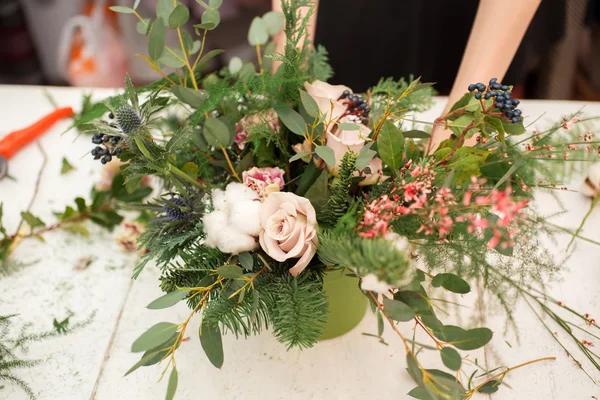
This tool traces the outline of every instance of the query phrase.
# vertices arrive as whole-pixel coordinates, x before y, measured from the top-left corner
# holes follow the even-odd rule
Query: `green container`
[[[342,335],[348,332],[360,323],[366,312],[368,300],[359,287],[359,278],[346,276],[351,272],[343,268],[334,270],[324,273],[324,292],[328,299],[329,304],[328,319],[322,334],[319,340],[324,340],[334,338]]]

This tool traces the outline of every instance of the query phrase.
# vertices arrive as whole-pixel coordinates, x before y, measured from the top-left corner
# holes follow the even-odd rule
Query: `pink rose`
[[[274,131],[278,131],[280,129],[279,125],[279,121],[274,110],[272,109],[265,111],[250,115],[244,116],[235,126],[236,135],[234,141],[242,151],[247,143],[247,138],[249,135],[249,128],[255,125],[263,123],[268,123],[269,127]]]
[[[284,175],[285,171],[277,167],[273,168],[261,168],[253,167],[253,168],[242,173],[242,179],[244,184],[259,194],[260,197],[264,197],[271,193],[281,190],[284,186]]]
[[[330,130],[326,132],[327,146],[333,150],[335,155],[335,166],[330,169],[334,176],[338,176],[341,163],[343,157],[346,152],[351,151],[357,154],[362,150],[371,131],[368,127],[359,123],[355,123],[360,128],[357,130],[342,130],[338,128],[333,134]],[[383,175],[383,167],[381,159],[377,158],[373,158],[370,162],[368,166],[370,173],[356,172],[356,175],[366,177],[358,184],[361,186],[371,185],[376,183],[385,181],[388,177]],[[356,122],[345,117],[340,120],[340,122],[354,123]]]
[[[343,104],[340,98],[345,90],[346,90],[352,93],[352,91],[349,87],[342,85],[332,85],[318,80],[311,83],[305,81],[304,86],[308,94],[314,99],[318,106],[321,113],[326,115],[325,121],[325,125],[327,125],[332,121],[336,120],[342,116],[347,110],[347,105]]]
[[[316,252],[318,242],[316,212],[309,200],[288,192],[277,192],[269,195],[262,205],[259,214],[260,219],[263,230],[260,232],[259,239],[262,249],[274,260],[281,262],[291,258],[300,258],[296,264],[289,271],[294,276],[299,275],[306,267]]]

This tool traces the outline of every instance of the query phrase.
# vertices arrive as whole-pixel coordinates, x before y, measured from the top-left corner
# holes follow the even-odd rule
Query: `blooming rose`
[[[288,192],[276,192],[269,195],[261,206],[260,213],[260,221],[263,229],[260,233],[259,240],[262,248],[272,259],[282,262],[291,258],[300,258],[294,267],[289,270],[293,276],[299,275],[306,267],[316,252],[318,242],[316,212],[309,200]]]
[[[259,168],[255,167],[247,171],[244,171],[242,175],[243,183],[257,193],[261,198],[265,197],[271,193],[281,190],[284,186],[284,175],[285,171],[277,167],[273,168]]]
[[[327,144],[334,152],[335,156],[335,166],[330,170],[334,176],[338,176],[342,159],[345,153],[349,151],[356,153],[360,152],[365,145],[367,139],[371,132],[369,128],[362,124],[356,124],[360,128],[357,130],[343,130],[338,127],[334,134],[329,131],[326,132]],[[383,175],[383,168],[381,159],[377,158],[373,158],[368,165],[370,173],[355,173],[366,178],[358,184],[362,186],[375,184],[380,181],[385,181],[388,177]],[[340,122],[353,123],[355,122],[345,117],[340,120]]]
[[[216,248],[225,253],[238,254],[242,252],[251,251],[257,248],[256,238],[261,230],[259,215],[261,204],[258,198],[258,194],[243,184],[235,182],[229,184],[225,191],[217,189],[212,192],[212,203],[214,210],[203,217],[205,235],[205,244],[209,247]]]
[[[247,138],[249,135],[249,128],[260,123],[268,123],[269,127],[274,131],[279,131],[279,121],[274,109],[269,110],[251,115],[244,116],[235,126],[236,135],[234,141],[242,151],[247,143]]]
[[[318,106],[321,113],[326,115],[325,121],[325,125],[328,125],[330,121],[336,120],[342,116],[347,110],[347,105],[343,104],[340,98],[345,90],[352,92],[352,91],[349,87],[342,85],[332,85],[318,80],[311,83],[305,81],[304,86],[308,94],[314,99]]]

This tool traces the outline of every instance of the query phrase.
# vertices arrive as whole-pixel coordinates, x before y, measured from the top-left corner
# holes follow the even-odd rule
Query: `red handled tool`
[[[70,107],[65,107],[56,109],[33,124],[25,128],[12,132],[0,139],[0,179],[4,178],[8,173],[8,160],[15,154],[24,147],[35,140],[49,129],[58,121],[74,115],[74,110]]]

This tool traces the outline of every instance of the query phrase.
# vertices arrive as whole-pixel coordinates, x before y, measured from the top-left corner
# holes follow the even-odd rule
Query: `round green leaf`
[[[131,352],[142,352],[150,349],[166,341],[177,331],[178,325],[167,322],[160,322],[151,327],[132,343]]]
[[[196,24],[192,26],[199,29],[213,30],[216,26],[216,24],[209,22],[210,23],[206,23]]]
[[[135,0],[133,8],[134,10],[137,9],[141,1],[142,0]]]
[[[136,26],[136,30],[139,34],[143,35],[147,35],[150,31],[152,25],[152,21],[148,18],[144,18],[144,19],[137,22]]]
[[[201,345],[210,362],[216,367],[220,369],[222,366],[224,361],[224,357],[221,333],[217,325],[201,325],[199,333]]]
[[[361,171],[366,168],[375,155],[377,154],[376,151],[370,149],[372,148],[373,142],[369,142],[361,149],[358,155],[355,163],[355,167],[357,171]]]
[[[298,160],[306,156],[308,156],[312,154],[309,152],[301,152],[297,154],[296,154],[289,159],[288,161],[291,162]]]
[[[230,137],[230,132],[227,126],[223,122],[216,118],[208,118],[204,125],[203,134],[207,142],[210,146],[219,147],[225,147],[229,145]]]
[[[317,146],[315,149],[315,153],[322,159],[324,160],[326,164],[332,167],[335,166],[336,159],[335,158],[335,154],[332,148],[327,146]]]
[[[161,19],[164,27],[169,25],[169,18],[176,6],[173,0],[158,0],[156,7],[156,13],[157,17]]]
[[[115,12],[119,13],[128,14],[132,14],[134,11],[134,9],[128,7],[120,6],[112,6],[108,8]]]
[[[179,3],[174,9],[171,13],[169,17],[169,27],[173,29],[179,28],[186,23],[189,19],[190,13],[188,8],[184,4]]]
[[[214,9],[207,9],[202,15],[201,20],[202,24],[211,24],[215,25],[211,28],[206,27],[202,29],[205,29],[210,30],[214,29],[219,25],[220,21],[220,12]],[[204,25],[207,26],[209,25]]]
[[[268,34],[272,36],[277,34],[283,29],[284,25],[284,17],[283,13],[274,11],[270,11],[263,15],[262,19],[264,20]]]
[[[189,291],[183,290],[175,290],[168,293],[158,298],[147,305],[147,309],[162,309],[167,308],[173,306],[178,303],[186,297],[189,293]]]
[[[398,321],[403,321],[403,322],[411,320],[415,317],[415,313],[409,306],[402,302],[384,297],[383,302],[384,308],[384,312],[392,319]]]
[[[185,64],[183,60],[183,55],[179,49],[170,49],[177,54],[177,58],[171,51],[165,51],[159,59],[158,61],[162,64],[169,67],[174,68],[182,68]]]
[[[454,349],[450,347],[443,347],[440,352],[442,360],[445,366],[452,370],[457,371],[461,368],[462,360],[460,354]]]
[[[356,124],[352,123],[339,123],[338,126],[339,129],[345,131],[358,131],[360,130],[360,126]]]
[[[253,46],[260,45],[264,45],[268,42],[269,36],[265,22],[261,17],[255,17],[250,26],[248,34],[248,38],[249,44]]]
[[[209,0],[209,6],[212,8],[217,9],[222,5],[223,1],[224,0]]]
[[[442,273],[435,276],[431,282],[432,286],[437,287],[441,286],[450,291],[454,293],[465,294],[470,292],[470,285],[465,281],[461,278],[456,275],[449,273]]]
[[[217,273],[222,277],[227,279],[231,279],[240,278],[244,275],[243,269],[236,265],[225,265],[217,269]]]
[[[186,87],[180,86],[172,86],[171,91],[178,99],[194,108],[197,108],[204,103],[205,97],[203,93]]]
[[[229,72],[233,75],[237,74],[242,68],[243,65],[243,61],[238,57],[233,57],[230,61],[228,66]]]
[[[148,48],[148,52],[151,59],[156,60],[160,58],[164,51],[165,47],[165,30],[164,25],[162,19],[157,19],[153,25],[149,37]]]

